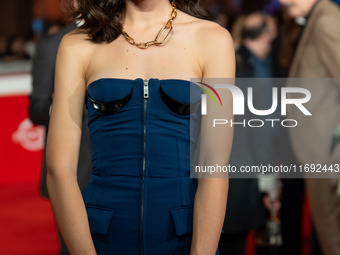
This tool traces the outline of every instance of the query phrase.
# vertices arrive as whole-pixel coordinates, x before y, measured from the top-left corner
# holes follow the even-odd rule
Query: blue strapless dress
[[[195,147],[195,139],[190,134],[190,118],[201,114],[197,112],[190,112],[191,105],[199,103],[190,101],[190,81],[172,79],[166,80],[153,79],[145,80],[139,78],[134,80],[113,78],[102,78],[91,83],[86,94],[86,104],[88,111],[88,124],[91,135],[93,171],[89,182],[82,192],[88,216],[92,238],[98,255],[189,255],[191,243],[193,223],[193,208],[194,198],[197,186],[197,180],[190,178],[190,145]]]

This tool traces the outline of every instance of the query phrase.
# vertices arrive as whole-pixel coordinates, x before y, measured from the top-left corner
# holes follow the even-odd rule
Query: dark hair
[[[117,38],[121,33],[123,28],[121,23],[126,7],[125,0],[76,0],[78,7],[74,7],[74,0],[63,0],[62,4],[64,9],[66,9],[71,15],[72,20],[77,22],[84,21],[83,25],[80,26],[80,31],[88,34],[92,42],[96,43],[111,42]],[[200,4],[200,0],[176,0],[172,1],[176,4],[176,8],[190,15],[200,18],[205,18],[207,15],[205,11]]]

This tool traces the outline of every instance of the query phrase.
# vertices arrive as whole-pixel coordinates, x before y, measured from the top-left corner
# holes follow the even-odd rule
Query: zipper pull
[[[148,83],[150,82],[146,79],[143,80],[144,84],[144,97],[145,99],[148,98],[149,94]]]

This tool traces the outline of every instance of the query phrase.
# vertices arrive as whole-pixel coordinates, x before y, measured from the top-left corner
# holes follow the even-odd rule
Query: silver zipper
[[[144,99],[147,99],[149,94],[149,90],[148,87],[149,81],[146,79],[143,80],[144,88]]]
[[[143,163],[142,182],[142,190],[141,209],[141,254],[144,254],[144,241],[143,236],[144,238],[143,231],[144,209],[144,188],[145,168],[146,148],[146,116],[147,104],[147,100],[149,96],[149,87],[148,89],[149,84],[149,80],[145,79],[143,81],[143,87],[144,107],[144,121],[143,140],[144,144],[143,151]]]

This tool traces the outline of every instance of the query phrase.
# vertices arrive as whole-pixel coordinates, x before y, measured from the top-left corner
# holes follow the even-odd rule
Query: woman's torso
[[[159,47],[153,46],[146,50],[139,49],[131,45],[121,36],[111,43],[100,45],[87,44],[86,54],[88,55],[85,73],[87,88],[85,100],[89,115],[89,126],[93,150],[92,158],[93,164],[93,172],[89,183],[83,191],[83,195],[88,215],[92,235],[98,254],[106,254],[113,249],[118,254],[189,254],[191,241],[194,197],[197,185],[196,180],[190,178],[190,147],[195,141],[190,135],[190,121],[193,116],[190,112],[179,112],[175,110],[191,103],[190,92],[190,78],[201,78],[203,74],[199,43],[196,40],[201,21],[184,14],[182,19],[178,16],[179,25],[174,24],[174,31],[166,45]],[[145,85],[149,94],[145,97]],[[151,40],[146,34],[145,41]],[[109,108],[111,111],[100,110]],[[170,106],[174,101],[175,107]]]

